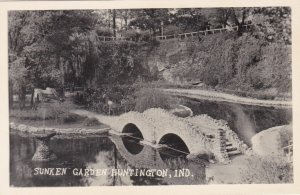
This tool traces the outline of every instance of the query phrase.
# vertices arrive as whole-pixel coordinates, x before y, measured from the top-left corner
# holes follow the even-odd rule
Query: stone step
[[[234,150],[236,151],[232,151],[228,152],[228,156],[232,156],[237,155],[242,153],[238,150]]]
[[[226,146],[226,151],[228,152],[237,150],[238,149],[234,146]]]
[[[232,146],[232,143],[228,141],[226,141],[226,146]]]
[[[213,134],[206,134],[205,136],[210,139],[214,139],[215,137],[215,135]]]

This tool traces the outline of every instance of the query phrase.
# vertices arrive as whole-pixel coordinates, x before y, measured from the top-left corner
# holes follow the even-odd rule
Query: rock
[[[50,150],[49,146],[49,142],[52,137],[57,134],[55,133],[42,137],[38,137],[36,138],[37,146],[34,156],[32,158],[33,161],[48,161],[55,160],[57,158],[55,154]]]
[[[170,110],[169,111],[176,116],[185,118],[186,117],[194,116],[193,115],[193,111],[189,108],[185,106],[181,105],[174,105],[172,106],[175,107]]]
[[[254,153],[262,156],[271,155],[281,155],[283,154],[283,150],[280,141],[280,132],[288,132],[288,131],[292,132],[292,126],[290,125],[285,125],[283,126],[279,126],[267,129],[260,132],[255,135],[251,138],[252,145],[252,149]]]

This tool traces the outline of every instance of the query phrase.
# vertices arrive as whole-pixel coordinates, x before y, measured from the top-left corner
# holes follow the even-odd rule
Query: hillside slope
[[[226,32],[202,37],[200,41],[197,37],[182,40],[176,39],[165,40],[160,42],[159,46],[147,53],[146,62],[150,70],[159,72],[160,77],[165,80],[175,84],[189,83],[196,81],[201,81],[210,86],[237,90],[252,91],[258,91],[262,90],[274,93],[287,92],[291,92],[291,46],[280,42],[268,42],[258,37],[255,37],[249,33],[244,33],[241,37],[233,32]]]

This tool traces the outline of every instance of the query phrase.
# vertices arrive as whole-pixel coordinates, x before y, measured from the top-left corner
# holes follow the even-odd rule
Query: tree
[[[127,32],[128,28],[128,20],[132,19],[134,17],[133,12],[129,9],[120,9],[122,10],[117,10],[117,14],[119,18],[123,21],[124,21],[124,25],[122,21],[122,23],[121,28],[123,29],[124,27]]]
[[[231,19],[236,26],[238,26],[238,34],[241,35],[242,35],[243,29],[243,25],[246,25],[247,22],[251,13],[252,8],[244,7],[242,8],[230,8],[229,12],[230,16]]]
[[[150,30],[152,31],[152,35],[155,36],[158,31],[161,32],[161,27],[162,23],[166,25],[167,24],[169,23],[168,18],[169,18],[169,14],[168,9],[142,9],[138,10],[132,10],[134,13],[136,17],[131,21],[129,25],[135,27],[136,27],[142,30]]]
[[[194,31],[205,30],[207,27],[208,29],[209,22],[207,18],[207,13],[208,9],[196,8],[182,8],[174,11],[171,16],[172,18],[171,23],[175,25],[180,27],[184,31]]]
[[[260,36],[271,42],[277,41],[281,41],[286,43],[287,44],[291,44],[291,11],[290,7],[258,7],[260,8],[255,8],[254,7],[252,17],[253,15],[253,21],[256,25],[256,36]]]
[[[17,65],[22,64],[27,70],[26,79],[25,77],[26,82],[22,82],[23,84],[21,96],[26,94],[26,87],[32,90],[36,87],[44,87],[48,86],[55,87],[60,87],[64,86],[65,72],[67,65],[79,65],[72,62],[72,58],[69,57],[74,53],[82,55],[86,52],[84,49],[76,47],[76,44],[69,38],[74,34],[78,34],[84,36],[88,36],[88,33],[92,31],[96,22],[93,11],[13,11],[9,13],[9,55],[15,57],[12,57],[9,63],[9,69],[21,68]],[[16,80],[13,80],[15,71],[10,71],[10,83],[17,85]],[[58,78],[60,78],[61,82],[57,82]],[[85,41],[89,39],[84,39]],[[23,59],[21,64],[21,59]]]
[[[114,9],[112,10],[113,20],[113,32],[115,38],[116,36],[116,10]]]
[[[211,14],[210,12],[209,19],[216,27],[220,26],[224,28],[230,24],[230,18],[232,13],[231,9],[227,8],[216,8],[216,10],[215,8]]]
[[[8,31],[9,42],[8,47],[9,51],[9,83],[10,91],[9,95],[10,109],[12,106],[13,100],[13,96],[14,92],[17,92],[19,96],[19,106],[21,109],[25,107],[26,87],[27,81],[26,83],[26,78],[29,74],[28,59],[23,53],[24,48],[29,45],[33,43],[37,37],[32,35],[36,29],[31,26],[32,28],[29,27],[29,20],[32,16],[31,12],[25,11],[20,11],[18,12],[10,11],[8,16],[9,16],[8,24],[9,26],[9,33]]]

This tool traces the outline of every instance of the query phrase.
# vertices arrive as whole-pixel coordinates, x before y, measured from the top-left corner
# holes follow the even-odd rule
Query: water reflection
[[[123,129],[123,133],[128,134],[127,136],[122,138],[123,143],[128,152],[133,153],[131,154],[136,154],[140,153],[143,149],[143,145],[138,144],[139,142],[140,141],[144,139],[142,134],[140,130],[137,126],[131,123],[128,123]]]
[[[191,108],[195,115],[206,114],[216,119],[222,119],[228,122],[230,128],[234,130],[240,137],[243,140],[248,144],[251,145],[251,137],[255,134],[263,130],[276,126],[290,124],[292,121],[292,109],[282,108],[267,107],[257,106],[253,106],[237,104],[222,102],[198,101],[184,98],[186,99],[181,99],[183,104]]]
[[[122,138],[116,136],[112,136],[111,139],[112,140],[123,159],[126,159],[127,165],[134,169],[168,169],[168,173],[173,177],[166,176],[168,177],[136,177],[134,176],[130,178],[134,181],[133,184],[144,185],[156,185],[158,184],[163,185],[172,184],[176,185],[193,184],[205,184],[205,169],[204,165],[194,162],[188,161],[183,153],[180,153],[173,150],[164,149],[162,150],[157,150],[153,148],[148,146],[144,146],[143,150],[138,154],[134,155],[128,152],[125,147]],[[174,177],[176,171],[181,169],[189,169],[193,176],[185,177]],[[126,168],[125,166],[121,168]]]
[[[122,140],[125,147],[127,151],[131,153],[132,154],[138,154],[143,150],[144,146],[139,144],[138,144],[140,140],[135,138],[129,137],[123,137]]]
[[[56,160],[48,162],[35,162],[31,160],[36,148],[34,139],[11,134],[10,137],[10,184],[13,186],[89,186],[93,185],[97,186],[118,185],[150,185],[189,184],[205,184],[205,168],[200,164],[190,162],[182,156],[170,153],[167,151],[159,151],[147,146],[143,146],[141,151],[136,154],[129,152],[125,146],[124,138],[116,136],[79,139],[61,139],[53,138],[50,143],[50,148],[57,156]],[[192,176],[186,177],[162,177],[156,176],[114,175],[110,173],[114,169],[129,169],[138,170],[161,169],[168,169],[169,173],[173,175],[175,170],[184,168],[190,170]],[[67,168],[67,175],[34,175],[34,169],[37,168]],[[101,169],[109,171],[106,175],[97,176],[93,175],[74,175],[71,171],[75,169]],[[137,148],[139,144],[132,142],[130,147]],[[168,158],[162,158],[163,155]]]

